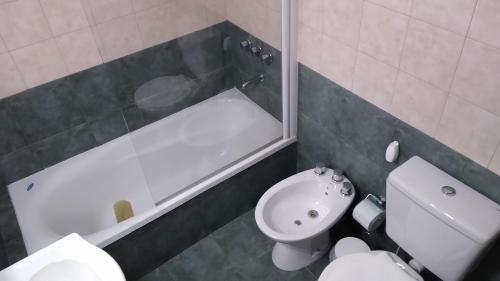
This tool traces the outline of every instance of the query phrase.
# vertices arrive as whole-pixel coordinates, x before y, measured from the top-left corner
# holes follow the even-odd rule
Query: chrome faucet
[[[264,81],[264,74],[259,74],[259,75],[253,78],[248,81],[244,82],[241,87],[243,88],[241,89],[246,89],[250,84],[261,83]]]

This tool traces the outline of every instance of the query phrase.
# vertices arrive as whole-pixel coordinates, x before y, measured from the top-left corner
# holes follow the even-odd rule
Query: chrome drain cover
[[[314,210],[309,210],[308,212],[308,216],[311,218],[317,218],[319,215],[318,211]]]

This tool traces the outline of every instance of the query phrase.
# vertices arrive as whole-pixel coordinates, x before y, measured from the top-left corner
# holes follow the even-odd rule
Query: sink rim
[[[85,240],[77,234],[73,233],[36,252],[12,265],[1,271],[0,272],[0,280],[23,281],[29,280],[37,273],[46,266],[52,263],[65,260],[71,260],[85,264],[91,268],[99,276],[101,280],[126,281],[124,274],[117,262],[105,251],[93,245]]]

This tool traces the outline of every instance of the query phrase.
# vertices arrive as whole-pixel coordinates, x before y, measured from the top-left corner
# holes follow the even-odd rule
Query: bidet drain
[[[308,216],[311,218],[317,218],[319,215],[318,211],[314,210],[309,210],[308,212]]]
[[[298,226],[299,226],[303,223],[299,220],[295,220],[294,223],[295,224]]]

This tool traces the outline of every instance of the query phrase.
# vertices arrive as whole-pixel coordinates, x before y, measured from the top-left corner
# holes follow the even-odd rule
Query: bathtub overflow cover
[[[442,193],[447,196],[455,196],[456,194],[456,189],[452,187],[448,186],[443,186],[441,189]]]
[[[310,218],[314,218],[318,217],[319,214],[318,211],[314,210],[310,210],[309,212],[308,210],[308,215]]]

